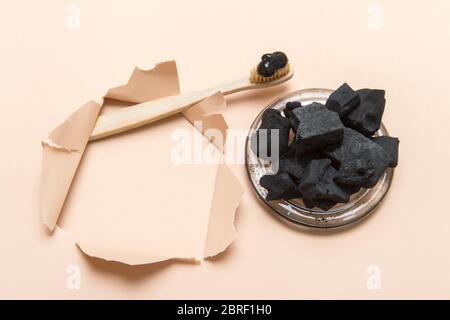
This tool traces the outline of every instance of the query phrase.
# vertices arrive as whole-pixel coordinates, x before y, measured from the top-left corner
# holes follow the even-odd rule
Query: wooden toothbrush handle
[[[255,87],[247,78],[223,85],[210,88],[195,92],[166,97],[148,102],[141,103],[110,114],[100,115],[97,120],[94,128],[89,141],[95,140],[130,130],[150,123],[183,111],[193,105],[215,93],[220,91],[225,95]]]
[[[90,141],[102,138],[136,128],[164,118],[184,110],[217,92],[221,91],[225,95],[231,94],[240,91],[268,87],[280,84],[290,79],[294,75],[292,70],[281,78],[263,83],[251,83],[248,77],[232,82],[214,87],[195,92],[166,97],[148,102],[141,103],[110,114],[100,115],[97,120],[96,124],[90,137]]]

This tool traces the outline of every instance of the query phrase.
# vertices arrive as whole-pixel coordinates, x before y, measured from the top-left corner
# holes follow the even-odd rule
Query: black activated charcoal
[[[340,117],[343,117],[358,106],[360,102],[360,98],[357,92],[356,92],[346,83],[342,85],[330,95],[326,102],[326,107],[330,110],[338,113]]]
[[[273,75],[277,69],[283,68],[287,65],[288,59],[286,55],[282,52],[278,51],[270,54],[264,54],[261,58],[261,62],[258,64],[257,69],[257,73],[262,76],[265,77],[269,77]]]
[[[297,186],[288,174],[283,172],[278,173],[273,175],[264,175],[259,181],[261,186],[267,189],[268,193],[265,199],[268,201],[284,199],[284,200],[288,200],[301,197],[301,193]]]
[[[358,192],[363,188],[370,188],[375,186],[387,168],[397,166],[398,160],[399,138],[385,136],[371,137],[380,127],[385,105],[385,92],[381,90],[363,89],[355,91],[346,82],[330,95],[325,105],[318,103],[303,105],[298,101],[287,102],[283,112],[269,108],[263,113],[260,127],[252,138],[251,148],[261,159],[268,151],[267,158],[272,160],[272,169],[276,174],[263,176],[259,183],[268,190],[266,201],[285,199],[303,198],[303,202],[307,208],[318,208],[327,212],[338,203],[346,203],[350,201],[350,196]],[[278,129],[279,137],[279,158],[271,154],[271,129]],[[280,66],[288,60],[274,53],[263,56],[262,61],[268,61],[271,67]],[[269,130],[266,143],[258,150],[258,140],[263,129]],[[289,136],[292,128],[295,135]]]
[[[361,187],[357,186],[349,185],[338,183],[338,185],[350,195],[354,194],[360,191],[361,189]]]
[[[324,157],[323,155],[318,152],[312,152],[303,154],[296,153],[296,155],[298,160],[301,165],[305,168],[307,167],[309,163],[313,160],[323,159]]]
[[[295,140],[293,144],[299,154],[304,154],[331,144],[337,144],[342,140],[344,127],[337,113],[330,111],[323,105],[319,103],[313,103],[293,110],[293,119],[291,119],[291,123],[298,124],[296,132]]]
[[[391,167],[396,167],[398,163],[398,157],[399,139],[394,137],[386,136],[378,136],[380,137],[376,137],[372,138],[372,142],[373,141],[384,149],[384,151],[388,153],[390,156],[391,160],[388,166]]]
[[[251,146],[253,151],[258,157],[263,158],[267,158],[272,156],[271,151],[272,150],[271,139],[272,129],[278,129],[278,137],[279,153],[280,155],[288,151],[289,137],[290,124],[289,120],[285,118],[281,115],[280,111],[273,109],[266,109],[263,114],[260,127],[252,137]],[[260,142],[263,144],[260,147]]]
[[[360,98],[360,103],[356,108],[341,118],[345,126],[353,129],[370,138],[380,127],[385,105],[385,91],[376,89],[362,89],[357,91]]]
[[[287,102],[284,110],[283,111],[284,116],[289,119],[291,119],[293,116],[293,110],[297,108],[302,107],[301,103],[297,101],[290,101],[292,102]],[[293,124],[293,129],[296,130],[296,128]]]
[[[299,185],[299,188],[304,197],[304,198],[314,200],[330,200],[338,202],[349,202],[349,194],[336,183],[334,179],[338,174],[337,170],[332,167],[330,159],[320,159],[318,160],[312,160],[306,168]]]
[[[389,154],[385,152],[383,148],[368,138],[356,131],[345,127],[344,133],[344,137],[340,146],[333,149],[323,150],[323,154],[330,158],[333,162],[339,165],[338,175],[336,181],[343,184],[367,188],[373,187],[378,181],[391,161]]]
[[[303,198],[303,201],[306,207],[310,209],[314,208],[315,207],[319,208],[322,210],[327,211],[333,207],[337,204],[337,202],[332,200],[317,200],[313,199]]]
[[[291,149],[290,150],[281,156],[279,163],[279,171],[287,173],[295,182],[299,182],[304,172],[304,168],[300,162],[296,155],[295,150]]]

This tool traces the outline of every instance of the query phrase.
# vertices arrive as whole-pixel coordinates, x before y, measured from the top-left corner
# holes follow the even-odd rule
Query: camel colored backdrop
[[[450,298],[450,212],[448,208],[450,168],[448,89],[450,85],[450,25],[448,21],[450,6],[448,1],[188,1],[117,1],[47,0],[43,1],[3,1],[0,16],[1,153],[0,162],[0,298],[149,298]],[[135,65],[146,68],[162,60],[176,59],[183,93],[245,76],[263,53],[282,49],[288,54],[296,71],[295,78],[285,85],[262,92],[248,92],[227,97],[228,108],[224,115],[230,128],[246,130],[263,107],[273,99],[292,90],[313,87],[335,88],[345,81],[355,88],[370,87],[386,89],[387,102],[384,122],[392,135],[400,137],[400,160],[390,192],[379,209],[368,219],[347,230],[322,233],[295,230],[280,222],[256,200],[242,164],[231,165],[232,170],[244,187],[244,194],[236,216],[237,239],[224,254],[202,263],[171,262],[135,267],[88,258],[74,244],[71,235],[59,230],[51,237],[40,220],[39,207],[41,163],[41,139],[76,109],[91,99],[99,99],[108,88],[124,83]],[[85,153],[76,185],[87,184],[86,178],[101,186],[118,184],[114,172],[132,166],[139,154],[102,163],[111,169],[110,181],[96,180],[95,159],[98,155],[94,146]],[[63,214],[69,211],[84,191],[75,187]],[[138,163],[151,163],[151,153],[145,151]],[[89,210],[99,210],[102,204],[93,201]],[[133,193],[137,185],[120,189]],[[129,134],[149,135],[145,129]],[[120,195],[114,194],[110,197],[120,201]]]

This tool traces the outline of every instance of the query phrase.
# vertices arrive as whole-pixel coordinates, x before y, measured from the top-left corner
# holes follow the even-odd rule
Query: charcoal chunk
[[[391,160],[388,166],[391,167],[396,167],[398,163],[398,157],[399,139],[394,137],[384,136],[378,136],[380,137],[376,137],[372,138],[372,142],[373,141],[384,149],[384,151],[388,153],[390,156]]]
[[[346,83],[342,85],[330,95],[326,103],[326,107],[330,110],[338,113],[340,117],[343,117],[358,106],[360,102],[360,98],[357,92],[356,92]]]
[[[317,112],[323,109],[325,105],[315,102],[312,103],[304,106],[301,106],[301,108],[293,108],[292,107],[291,112],[288,112],[290,116],[289,119],[293,128],[297,129],[300,124],[300,121],[304,114],[308,113]]]
[[[335,163],[339,164],[339,169],[338,176],[334,179],[339,183],[368,188],[373,187],[387,168],[391,161],[391,157],[386,153],[382,147],[360,133],[345,127],[343,140],[340,146],[333,149],[324,149],[323,153],[329,157]]]
[[[290,122],[292,118],[293,120],[291,123],[293,129],[296,130],[295,121],[294,123],[295,116],[294,118],[293,110],[297,108],[302,107],[301,103],[297,101],[290,101],[292,102],[287,102],[284,110],[282,111],[288,120],[289,118]]]
[[[361,189],[361,187],[359,186],[343,184],[341,183],[337,183],[338,185],[350,195],[354,194],[360,191]]]
[[[353,110],[341,118],[345,126],[353,129],[368,137],[370,137],[380,128],[382,116],[385,108],[385,91],[376,89],[362,89],[357,91],[360,98],[360,104]]]
[[[302,176],[303,176],[304,168],[296,155],[295,150],[291,149],[290,150],[281,156],[279,164],[279,171],[287,173],[295,182],[299,182]]]
[[[301,107],[303,107],[302,106],[301,102],[297,101],[290,101],[288,102],[287,102],[285,107],[284,112],[291,112],[295,109]]]
[[[322,199],[320,200],[303,198],[303,201],[306,207],[310,209],[316,207],[325,211],[327,211],[329,210],[337,204],[337,202],[332,200]]]
[[[304,106],[298,101],[287,102],[284,110],[266,109],[262,115],[261,124],[256,133],[251,138],[251,148],[257,156],[271,161],[273,174],[262,176],[259,184],[267,190],[266,201],[303,198],[304,205],[308,208],[317,208],[327,211],[339,203],[348,203],[351,195],[357,193],[363,188],[370,188],[375,186],[387,168],[397,166],[399,142],[398,138],[384,136],[372,137],[379,130],[385,106],[385,94],[384,90],[363,89],[355,91],[346,82],[331,94],[325,105],[315,102]],[[284,58],[280,55],[280,64]],[[261,60],[268,59],[269,54]],[[291,128],[294,132],[292,140]]]
[[[282,116],[280,111],[275,109],[266,109],[263,113],[261,117],[261,123],[260,128],[266,129],[279,128],[289,128],[289,121],[285,118]]]
[[[288,151],[281,156],[277,166],[275,163],[271,166],[273,170],[288,173],[295,182],[299,182],[303,174],[304,170],[311,161],[315,159],[323,159],[324,157],[323,155],[317,152],[304,154],[297,154],[295,148],[290,147]]]
[[[299,162],[305,169],[311,161],[314,160],[323,159],[324,157],[321,153],[317,152],[303,153],[297,153],[296,151],[296,155]]]
[[[272,109],[266,109],[263,114],[260,127],[251,138],[251,147],[253,151],[258,157],[267,159],[273,156],[272,153],[272,130],[278,130],[278,139],[279,155],[280,155],[288,151],[289,139],[290,123],[288,119],[284,118],[278,110]]]
[[[301,193],[297,186],[288,174],[283,172],[278,173],[273,175],[264,175],[259,181],[261,186],[267,189],[268,193],[265,199],[268,201],[284,199],[284,200],[288,200],[302,197]]]
[[[340,143],[343,137],[343,131],[344,127],[337,113],[333,112],[329,110],[319,103],[312,103],[312,104],[292,110],[294,118],[290,120],[298,124],[294,143],[293,144],[299,154],[305,154],[321,148],[325,146]]]
[[[300,182],[299,188],[305,199],[320,200],[330,200],[338,202],[349,202],[349,195],[346,191],[339,187],[334,180],[338,174],[337,170],[332,167],[330,159],[321,159],[319,160],[312,160],[306,168],[303,176]]]

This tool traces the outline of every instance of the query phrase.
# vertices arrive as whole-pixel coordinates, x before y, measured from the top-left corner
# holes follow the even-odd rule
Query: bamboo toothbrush
[[[273,52],[275,53],[263,55],[260,62],[257,67],[251,70],[250,76],[233,82],[190,93],[166,97],[148,102],[141,103],[124,109],[114,113],[99,116],[92,133],[90,137],[90,141],[95,140],[109,136],[142,126],[177,113],[181,112],[211,95],[219,91],[226,95],[246,90],[265,88],[280,84],[292,78],[294,73],[290,66],[286,55],[281,52]]]

